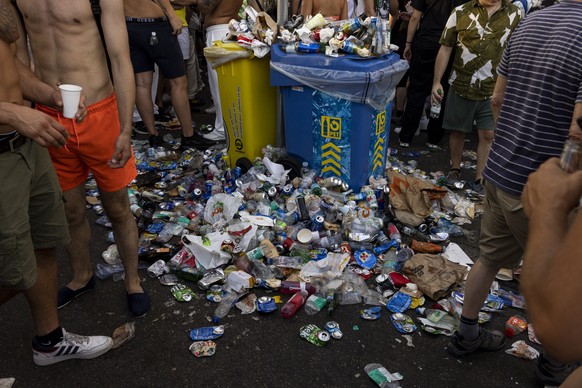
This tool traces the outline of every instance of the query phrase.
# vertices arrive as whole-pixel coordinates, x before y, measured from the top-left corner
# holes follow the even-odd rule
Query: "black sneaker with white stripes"
[[[40,344],[33,340],[33,359],[35,364],[41,366],[49,365],[70,359],[90,359],[95,358],[109,351],[112,346],[113,342],[111,338],[106,336],[84,336],[68,333],[63,328],[63,337],[61,341],[54,346],[46,349]]]

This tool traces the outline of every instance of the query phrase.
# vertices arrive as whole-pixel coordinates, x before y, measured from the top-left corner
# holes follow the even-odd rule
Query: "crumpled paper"
[[[511,348],[506,350],[505,352],[516,357],[531,360],[533,360],[539,357],[539,352],[535,349],[527,344],[522,340],[513,343]]]

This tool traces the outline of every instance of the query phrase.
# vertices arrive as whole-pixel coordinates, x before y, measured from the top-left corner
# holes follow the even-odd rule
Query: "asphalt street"
[[[147,316],[136,321],[136,335],[132,341],[94,360],[72,360],[46,367],[37,367],[32,363],[31,344],[33,330],[30,314],[24,297],[20,296],[0,307],[0,326],[2,351],[0,355],[0,378],[15,377],[14,387],[164,387],[168,386],[255,387],[375,387],[363,368],[370,363],[381,363],[391,372],[398,372],[405,378],[401,381],[402,387],[539,387],[533,373],[535,362],[516,358],[502,351],[473,354],[461,359],[454,358],[446,350],[448,337],[431,335],[421,331],[414,333],[409,341],[392,326],[386,309],[378,321],[364,321],[358,313],[365,305],[339,306],[332,317],[323,312],[311,317],[300,311],[293,319],[285,320],[277,313],[269,315],[242,315],[235,307],[222,322],[226,326],[224,336],[216,340],[216,355],[205,358],[195,358],[189,351],[191,329],[211,325],[210,318],[216,305],[206,300],[205,295],[198,291],[195,299],[188,303],[177,302],[167,288],[141,271],[144,287],[151,295],[153,307]],[[88,335],[111,334],[116,327],[133,320],[128,311],[122,282],[98,280],[97,287],[61,310],[60,315],[63,327],[70,332]],[[325,347],[317,347],[299,337],[299,328],[311,322],[321,327],[332,319],[338,322],[345,336],[340,340],[331,339]],[[446,137],[442,142],[443,150],[416,157],[419,167],[427,172],[448,169],[448,146]],[[108,247],[106,227],[92,224],[91,254],[95,263],[102,260],[101,253]],[[524,311],[508,308],[493,317],[484,327],[502,330],[506,320],[512,315]],[[59,249],[59,285],[65,284],[71,276],[64,250]],[[478,245],[461,237],[453,239],[474,260],[478,258]],[[425,151],[426,132],[420,132],[410,151]],[[211,123],[211,117],[197,112],[194,117],[198,124]],[[471,136],[465,149],[476,150],[476,136]],[[516,280],[502,285],[515,291],[519,285]],[[525,333],[510,340],[504,350],[515,340],[528,340]],[[480,218],[467,228],[478,231]],[[474,170],[463,170],[463,176],[468,180]],[[391,132],[390,144],[397,145],[397,136]],[[94,220],[93,210],[88,210],[90,218]],[[259,297],[265,291],[257,291]]]

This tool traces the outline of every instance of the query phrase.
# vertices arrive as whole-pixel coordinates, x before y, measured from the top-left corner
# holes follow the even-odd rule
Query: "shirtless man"
[[[138,239],[136,223],[130,209],[126,186],[134,179],[137,173],[131,146],[131,120],[135,97],[135,87],[121,0],[100,0],[102,24],[115,90],[111,81],[106,60],[106,53],[88,1],[44,0],[17,0],[16,4],[22,15],[30,41],[36,70],[41,80],[54,87],[61,83],[82,85],[88,107],[87,116],[82,122],[65,118],[55,109],[42,105],[37,105],[37,109],[48,114],[66,128],[70,136],[65,147],[49,149],[63,192],[71,240],[67,246],[67,250],[73,271],[73,280],[58,291],[58,308],[63,307],[78,296],[95,287],[95,279],[89,252],[89,244],[91,232],[85,209],[85,182],[89,171],[93,171],[101,196],[101,201],[113,227],[113,232],[120,256],[125,268],[125,285],[128,307],[132,314],[137,317],[145,316],[150,307],[150,299],[141,286],[137,269],[138,255]]]
[[[197,5],[198,9],[204,17],[204,25],[206,29],[206,46],[211,47],[213,41],[219,41],[225,38],[229,31],[228,22],[234,18],[238,18],[238,12],[242,4],[243,0],[195,0],[194,4]],[[207,60],[209,86],[216,111],[216,115],[214,129],[211,133],[204,136],[205,138],[216,141],[220,141],[225,139],[225,130],[221,107],[220,96],[217,73]]]
[[[22,291],[28,302],[34,323],[36,335],[32,342],[34,363],[41,366],[75,358],[94,358],[108,351],[112,345],[111,338],[102,336],[86,337],[68,333],[60,326],[56,306],[56,296],[57,262],[55,248],[69,242],[69,236],[61,193],[46,147],[60,147],[64,145],[68,136],[66,129],[44,114],[24,106],[23,93],[30,99],[52,105],[61,105],[60,94],[53,88],[39,81],[15,56],[16,49],[14,43],[18,37],[15,16],[8,0],[0,0],[0,182],[0,217],[3,221],[3,227],[0,232],[0,306]]]
[[[301,11],[301,14],[306,18],[310,16],[314,16],[318,13],[322,13],[322,16],[336,20],[344,20],[348,18],[348,6],[346,0],[303,0]]]
[[[137,107],[144,124],[148,130],[150,146],[158,146],[164,143],[155,126],[154,111],[151,95],[154,68],[154,64],[158,65],[161,73],[170,83],[171,101],[182,129],[181,149],[196,147],[204,149],[215,144],[194,132],[192,126],[192,117],[187,92],[187,79],[184,61],[177,37],[182,31],[183,24],[171,5],[169,0],[123,0],[123,9],[128,33],[131,57],[136,85],[136,101]],[[156,33],[157,43],[153,44],[151,38],[153,32]]]

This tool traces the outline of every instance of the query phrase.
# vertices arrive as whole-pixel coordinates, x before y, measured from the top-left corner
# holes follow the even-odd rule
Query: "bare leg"
[[[77,290],[85,286],[93,274],[93,268],[89,252],[89,245],[91,234],[89,223],[86,216],[85,201],[85,194],[84,183],[70,190],[63,192],[65,203],[65,207],[71,240],[66,248],[73,273],[73,280],[66,286],[72,290]]]
[[[101,192],[101,200],[107,215],[112,224],[114,236],[118,249],[119,253],[125,269],[125,287],[128,294],[137,293],[142,293],[143,289],[140,284],[140,279],[137,268],[138,264],[138,235],[136,222],[131,212],[128,198],[127,189],[124,188],[115,192]]]
[[[480,310],[489,292],[491,285],[499,269],[490,268],[482,265],[480,261],[477,261],[470,270],[465,287],[462,315],[469,319],[477,319]]]
[[[449,142],[450,153],[451,163],[451,168],[459,169],[462,157],[463,150],[464,146],[465,134],[464,132],[456,131],[450,131]]]
[[[158,132],[155,127],[154,112],[153,103],[151,97],[151,92],[153,77],[153,72],[143,72],[135,74],[136,88],[136,105],[142,120],[150,135],[158,135]]]
[[[37,266],[37,280],[34,286],[24,292],[29,304],[37,336],[45,335],[55,330],[59,325],[57,310],[57,262],[55,249],[44,249],[35,251]]]
[[[181,77],[175,78],[169,80],[170,84],[172,104],[182,128],[183,137],[191,137],[193,134],[191,111],[187,93],[187,80],[185,75]]]
[[[482,174],[488,157],[489,152],[491,148],[495,132],[492,130],[478,130],[479,140],[478,139],[477,157],[476,170],[475,181],[483,178]]]

